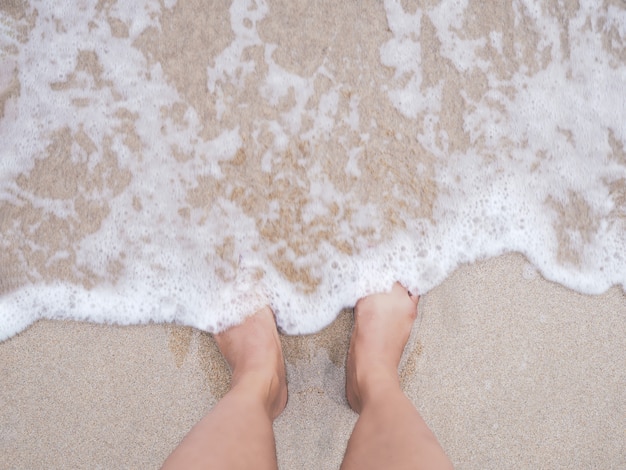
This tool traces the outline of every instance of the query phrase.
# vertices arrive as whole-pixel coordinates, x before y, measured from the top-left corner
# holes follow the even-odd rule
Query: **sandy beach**
[[[626,461],[624,422],[626,408],[626,297],[616,288],[599,297],[581,295],[541,279],[520,255],[508,255],[464,267],[419,301],[420,312],[402,369],[403,387],[440,440],[458,469],[547,468],[624,468]],[[229,373],[210,336],[190,328],[159,325],[120,327],[80,323],[42,321],[0,345],[1,376],[0,469],[67,468],[157,468],[183,436],[228,388]],[[351,312],[344,312],[330,327],[316,335],[282,338],[286,357],[290,395],[287,407],[275,424],[280,469],[338,469],[356,416],[348,407],[344,394],[344,365],[351,325]]]
[[[185,434],[228,390],[229,371],[209,333],[241,318],[250,308],[272,302],[282,327],[298,334],[336,320],[316,335],[282,336],[290,394],[286,410],[274,423],[280,470],[338,469],[356,418],[344,395],[344,369],[352,323],[351,311],[333,309],[400,275],[429,291],[420,299],[419,314],[401,366],[402,385],[458,469],[626,469],[626,296],[623,289],[626,252],[626,152],[624,80],[626,63],[623,1],[606,1],[601,8],[586,2],[467,2],[466,7],[430,1],[347,2],[162,0],[141,2],[32,2],[0,1],[0,249],[0,325],[7,340],[0,344],[0,469],[157,469]],[[523,251],[555,283],[544,279],[519,251]],[[388,253],[384,243],[400,240]]]

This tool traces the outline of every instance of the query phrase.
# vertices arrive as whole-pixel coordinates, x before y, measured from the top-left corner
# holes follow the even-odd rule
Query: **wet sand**
[[[461,268],[419,301],[420,312],[402,368],[403,388],[435,432],[458,469],[545,468],[623,468],[626,464],[624,421],[626,411],[626,296],[617,288],[597,297],[580,295],[539,277],[520,255],[507,255]],[[41,321],[0,346],[0,456],[0,469],[69,468],[157,468],[186,432],[228,388],[229,375],[210,335],[189,328],[160,325],[121,327],[70,322]],[[275,424],[280,469],[338,469],[355,417],[344,397],[344,365],[351,325],[351,312],[343,312],[331,326],[315,336],[283,337],[290,391],[287,408]]]

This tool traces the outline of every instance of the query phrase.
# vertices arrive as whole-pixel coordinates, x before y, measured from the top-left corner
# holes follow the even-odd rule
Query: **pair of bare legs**
[[[347,446],[342,469],[428,469],[453,468],[435,437],[418,412],[401,390],[397,368],[417,313],[417,298],[411,295],[397,282],[390,292],[372,295],[361,299],[355,307],[354,324],[346,368],[346,393],[349,404],[360,415]],[[272,311],[267,306],[241,324],[215,336],[218,346],[232,369],[231,389],[205,417],[192,429],[165,462],[163,469],[277,469],[277,463],[272,423],[287,404],[287,388],[282,351]]]

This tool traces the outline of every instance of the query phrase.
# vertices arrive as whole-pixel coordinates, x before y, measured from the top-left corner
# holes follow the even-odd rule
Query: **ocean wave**
[[[441,282],[460,264],[511,251],[522,252],[546,277],[583,293],[600,293],[614,285],[626,286],[626,8],[618,3],[585,1],[559,6],[558,2],[495,2],[491,9],[476,0],[423,8],[389,0],[383,4],[338,1],[323,8],[313,3],[237,1],[199,11],[185,1],[85,2],[27,2],[0,7],[0,339],[7,339],[39,318],[65,318],[116,323],[176,322],[215,332],[234,324],[266,303],[271,305],[282,330],[291,334],[317,332],[363,295],[388,288],[395,279],[423,294]]]

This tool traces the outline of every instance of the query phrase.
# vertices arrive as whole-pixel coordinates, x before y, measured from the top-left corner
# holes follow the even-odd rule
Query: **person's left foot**
[[[274,317],[270,308],[266,306],[240,324],[214,336],[218,346],[231,368],[232,374],[231,389],[240,384],[250,387],[259,387],[259,391],[263,394],[269,415],[274,420],[285,408],[288,396],[283,355]]]

